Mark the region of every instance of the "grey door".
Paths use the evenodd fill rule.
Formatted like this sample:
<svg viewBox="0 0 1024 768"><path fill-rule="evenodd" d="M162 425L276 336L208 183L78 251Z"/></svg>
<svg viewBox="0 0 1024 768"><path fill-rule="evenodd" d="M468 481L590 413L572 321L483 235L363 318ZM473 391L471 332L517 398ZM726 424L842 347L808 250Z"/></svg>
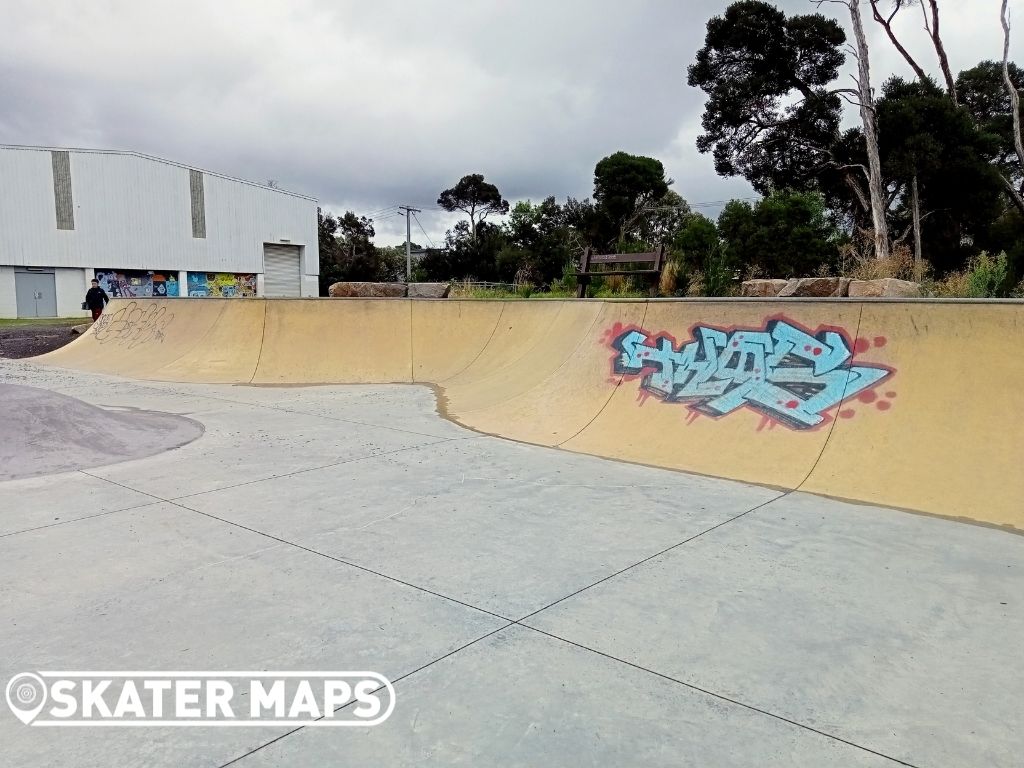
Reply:
<svg viewBox="0 0 1024 768"><path fill-rule="evenodd" d="M301 250L299 246L268 244L264 244L264 294L269 297L301 297Z"/></svg>
<svg viewBox="0 0 1024 768"><path fill-rule="evenodd" d="M15 272L16 301L18 317L32 318L37 317L57 317L57 306L55 286L55 277L53 273L33 272L20 272Z"/></svg>

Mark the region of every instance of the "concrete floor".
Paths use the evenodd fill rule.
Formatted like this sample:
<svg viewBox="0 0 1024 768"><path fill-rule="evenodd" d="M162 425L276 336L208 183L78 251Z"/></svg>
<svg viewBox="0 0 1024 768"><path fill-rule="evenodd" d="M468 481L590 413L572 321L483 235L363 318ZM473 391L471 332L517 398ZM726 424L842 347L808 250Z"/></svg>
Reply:
<svg viewBox="0 0 1024 768"><path fill-rule="evenodd" d="M1019 766L1024 749L1024 669L1019 663L1024 624L1024 537L989 528L625 464L478 436L439 418L427 388L392 386L265 388L132 382L0 360L0 381L47 388L102 407L135 408L186 415L206 428L202 438L168 453L84 471L0 483L0 684L19 671L43 669L372 669L394 680L398 705L387 723L367 729L196 728L182 729L37 729L0 716L3 764L14 766L283 766L358 765L577 766Z"/></svg>

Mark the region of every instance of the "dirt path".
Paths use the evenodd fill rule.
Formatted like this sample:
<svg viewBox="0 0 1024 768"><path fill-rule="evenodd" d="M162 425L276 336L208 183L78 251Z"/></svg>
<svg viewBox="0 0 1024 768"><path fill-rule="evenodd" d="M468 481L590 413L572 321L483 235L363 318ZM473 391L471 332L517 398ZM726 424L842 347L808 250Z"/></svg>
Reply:
<svg viewBox="0 0 1024 768"><path fill-rule="evenodd" d="M70 330L75 323L87 322L87 319L45 324L16 325L8 326L0 325L0 357L13 358L23 358L43 354L58 348L78 337Z"/></svg>

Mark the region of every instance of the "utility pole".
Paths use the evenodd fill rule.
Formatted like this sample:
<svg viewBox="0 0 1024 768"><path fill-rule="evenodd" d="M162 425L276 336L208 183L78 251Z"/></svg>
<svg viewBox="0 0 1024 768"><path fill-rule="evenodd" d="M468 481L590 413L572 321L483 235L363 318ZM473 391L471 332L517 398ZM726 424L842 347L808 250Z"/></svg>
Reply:
<svg viewBox="0 0 1024 768"><path fill-rule="evenodd" d="M411 214L421 212L421 209L417 209L407 206L399 206L399 210L405 211L407 227L406 252L406 259L407 263L406 282L411 282Z"/></svg>

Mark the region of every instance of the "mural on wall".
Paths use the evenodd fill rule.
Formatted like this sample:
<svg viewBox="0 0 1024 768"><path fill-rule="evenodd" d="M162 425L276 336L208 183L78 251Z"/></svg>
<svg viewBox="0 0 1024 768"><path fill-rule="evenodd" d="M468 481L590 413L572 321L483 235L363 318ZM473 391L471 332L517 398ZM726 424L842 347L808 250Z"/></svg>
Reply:
<svg viewBox="0 0 1024 768"><path fill-rule="evenodd" d="M101 344L112 344L128 349L152 342L162 342L165 337L165 332L174 320L174 314L168 311L168 303L140 302L132 301L113 312L104 312L93 325L93 331L96 341Z"/></svg>
<svg viewBox="0 0 1024 768"><path fill-rule="evenodd" d="M222 273L188 272L188 297L220 297L224 298L247 297L255 297L257 293L257 279L255 274Z"/></svg>
<svg viewBox="0 0 1024 768"><path fill-rule="evenodd" d="M719 328L699 324L692 329L690 340L680 344L668 333L651 334L639 328L617 328L610 331L611 344L617 353L613 358L613 372L640 379L641 399L651 395L665 402L686 404L691 412L691 420L701 415L719 419L746 406L765 417L761 425L779 423L796 430L810 430L830 420L826 412L853 397L887 411L889 400L880 400L874 389L894 375L894 369L876 364L853 364L854 353L865 352L872 344L863 338L851 345L844 330L826 327L814 333L785 318L767 319L762 328ZM850 408L839 412L842 418L851 418L855 413ZM885 346L885 338L876 337L875 346ZM885 397L892 399L896 393L888 392Z"/></svg>
<svg viewBox="0 0 1024 768"><path fill-rule="evenodd" d="M101 288L112 298L150 298L175 297L179 296L178 279L178 271L105 270L95 270L95 277L99 282Z"/></svg>

